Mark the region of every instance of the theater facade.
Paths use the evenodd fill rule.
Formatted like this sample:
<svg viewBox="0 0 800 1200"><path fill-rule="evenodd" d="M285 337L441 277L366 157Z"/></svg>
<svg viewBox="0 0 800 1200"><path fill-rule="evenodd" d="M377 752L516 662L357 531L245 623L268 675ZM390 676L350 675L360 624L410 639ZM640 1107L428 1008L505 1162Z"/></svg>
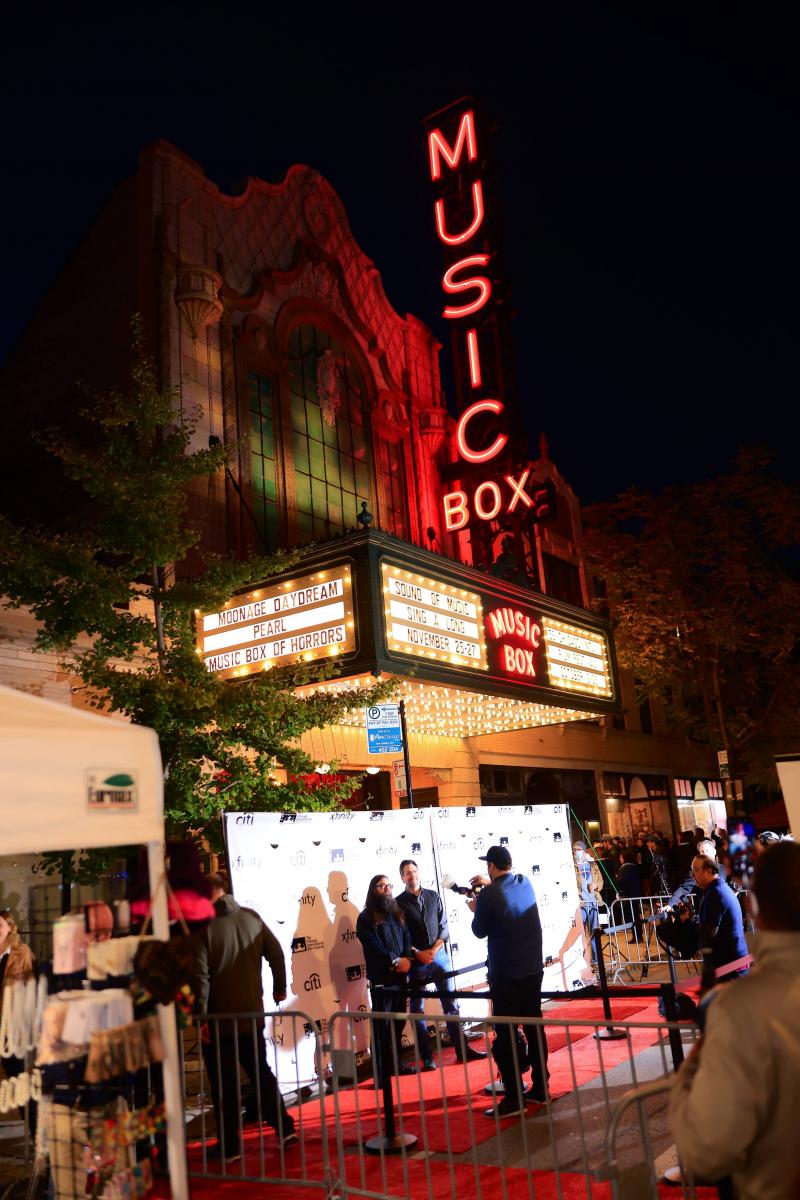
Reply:
<svg viewBox="0 0 800 1200"><path fill-rule="evenodd" d="M580 557L580 507L541 439L538 457L529 460L517 427L505 434L512 399L496 396L487 339L491 330L474 311L460 313L468 404L450 412L441 388L438 340L424 323L392 309L377 269L357 245L339 196L314 169L295 165L279 184L250 179L238 195L223 194L197 164L166 142L145 149L135 175L115 192L44 301L4 370L9 404L43 420L57 393L94 363L98 388L124 377L129 315L138 310L164 382L176 388L183 412L196 415L195 448L220 440L234 448L228 469L192 492L192 512L210 549L239 555L300 546L302 555L288 575L253 584L218 612L198 614L198 648L208 668L230 680L289 661L336 660L337 675L318 687L346 690L379 676L395 678L406 704L415 800L426 805L475 805L558 798L571 805L593 830L631 831L634 799L642 821L668 832L679 823L674 780L712 781L709 755L663 733L657 710L644 712L631 681L617 671L609 624L591 610L591 585ZM358 799L371 807L401 807L393 757L368 755L362 711L354 709L346 723L306 735L305 746L317 763L356 773L375 767ZM32 668L25 614L6 614L0 648L0 680L19 685ZM468 310L492 272L479 264L472 277L461 259L445 270L456 296L448 306ZM44 658L35 667L42 693L73 702L55 664ZM460 237L447 204L436 212L440 237ZM473 224L484 198L472 184Z"/></svg>

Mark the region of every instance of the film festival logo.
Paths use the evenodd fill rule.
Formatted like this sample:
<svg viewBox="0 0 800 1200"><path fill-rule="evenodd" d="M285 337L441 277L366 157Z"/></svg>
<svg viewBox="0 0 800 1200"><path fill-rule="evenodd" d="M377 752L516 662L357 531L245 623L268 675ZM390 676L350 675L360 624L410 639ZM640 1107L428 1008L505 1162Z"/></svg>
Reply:
<svg viewBox="0 0 800 1200"><path fill-rule="evenodd" d="M569 898L568 890L562 890L561 895L561 902L567 902Z"/></svg>
<svg viewBox="0 0 800 1200"><path fill-rule="evenodd" d="M343 862L345 858L344 848L335 848L330 850L330 858L331 862Z"/></svg>
<svg viewBox="0 0 800 1200"><path fill-rule="evenodd" d="M363 967L359 964L353 964L355 965L346 966L345 969L346 978L348 982L355 982L363 977Z"/></svg>
<svg viewBox="0 0 800 1200"><path fill-rule="evenodd" d="M502 836L499 839L499 846L508 846L509 842L509 838Z"/></svg>
<svg viewBox="0 0 800 1200"><path fill-rule="evenodd" d="M451 942L451 951L453 954L457 954L459 949L459 944L456 942Z"/></svg>
<svg viewBox="0 0 800 1200"><path fill-rule="evenodd" d="M421 842L413 842L411 848L411 852L417 854L421 853Z"/></svg>
<svg viewBox="0 0 800 1200"><path fill-rule="evenodd" d="M563 841L562 835L560 831L555 831L552 836L553 838L553 842L559 844Z"/></svg>
<svg viewBox="0 0 800 1200"><path fill-rule="evenodd" d="M296 822L297 817L297 813L281 813L279 823Z"/></svg>
<svg viewBox="0 0 800 1200"><path fill-rule="evenodd" d="M526 804L523 811L523 815L528 816L532 816L534 810L532 805Z"/></svg>
<svg viewBox="0 0 800 1200"><path fill-rule="evenodd" d="M532 875L539 875L541 870L540 865L538 864L532 864L531 871Z"/></svg>
<svg viewBox="0 0 800 1200"><path fill-rule="evenodd" d="M384 813L380 811L372 811L370 814L370 821L379 821L383 820Z"/></svg>
<svg viewBox="0 0 800 1200"><path fill-rule="evenodd" d="M466 806L466 817L476 817L476 806Z"/></svg>
<svg viewBox="0 0 800 1200"><path fill-rule="evenodd" d="M324 942L320 939L308 936L297 936L292 940L291 947L291 953L293 954L305 952L311 950L320 950L324 949Z"/></svg>

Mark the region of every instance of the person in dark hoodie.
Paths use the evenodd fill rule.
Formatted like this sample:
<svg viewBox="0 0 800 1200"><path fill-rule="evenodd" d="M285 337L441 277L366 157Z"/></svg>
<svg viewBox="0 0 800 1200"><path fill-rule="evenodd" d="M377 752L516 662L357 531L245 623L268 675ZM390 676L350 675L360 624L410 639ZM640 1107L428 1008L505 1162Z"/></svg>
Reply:
<svg viewBox="0 0 800 1200"><path fill-rule="evenodd" d="M286 972L283 951L277 939L255 911L241 907L231 895L226 894L221 876L210 876L216 918L203 930L194 935L199 1012L210 1015L263 1012L262 959L268 962L273 976L273 1000L276 1005L286 999ZM217 1030L204 1026L203 1053L217 1119L218 1145L208 1155L231 1163L241 1158L239 1092L236 1063L244 1070L253 1087L259 1089L262 1118L275 1129L280 1144L285 1148L297 1141L293 1118L287 1113L276 1079L267 1062L262 1019L243 1018L213 1022Z"/></svg>

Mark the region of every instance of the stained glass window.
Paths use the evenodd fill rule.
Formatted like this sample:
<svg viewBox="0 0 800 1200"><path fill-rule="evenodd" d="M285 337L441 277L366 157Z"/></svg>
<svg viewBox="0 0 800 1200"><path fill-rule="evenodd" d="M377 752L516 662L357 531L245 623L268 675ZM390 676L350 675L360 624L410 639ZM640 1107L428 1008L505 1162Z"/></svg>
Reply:
<svg viewBox="0 0 800 1200"><path fill-rule="evenodd" d="M316 326L304 325L293 330L289 344L289 392L296 502L296 530L298 543L326 539L357 527L356 518L362 500L372 510L368 439L365 429L365 389L360 373L340 342Z"/></svg>
<svg viewBox="0 0 800 1200"><path fill-rule="evenodd" d="M276 475L275 438L273 403L273 381L268 377L248 371L248 402L250 422L250 450L251 496L253 514L266 548L276 548L278 544L278 517Z"/></svg>
<svg viewBox="0 0 800 1200"><path fill-rule="evenodd" d="M405 539L408 535L407 518L407 496L402 444L384 441L380 445L380 464L386 513L382 526L398 537Z"/></svg>

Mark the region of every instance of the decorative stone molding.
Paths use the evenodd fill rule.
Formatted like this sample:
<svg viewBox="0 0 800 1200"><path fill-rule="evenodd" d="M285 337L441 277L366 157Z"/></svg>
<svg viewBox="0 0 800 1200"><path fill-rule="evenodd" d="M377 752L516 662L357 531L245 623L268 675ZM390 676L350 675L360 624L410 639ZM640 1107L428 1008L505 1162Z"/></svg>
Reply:
<svg viewBox="0 0 800 1200"><path fill-rule="evenodd" d="M342 402L342 375L339 363L332 349L328 348L318 356L316 366L316 383L323 419L329 427L335 426L337 415Z"/></svg>
<svg viewBox="0 0 800 1200"><path fill-rule="evenodd" d="M199 265L185 264L177 268L177 278L175 292L175 300L179 310L188 324L193 340L210 322L218 320L223 310L223 305L218 294L222 286L222 277L213 269Z"/></svg>
<svg viewBox="0 0 800 1200"><path fill-rule="evenodd" d="M331 308L343 319L347 319L341 299L337 279L325 262L313 262L309 260L289 286L289 296L314 299Z"/></svg>

